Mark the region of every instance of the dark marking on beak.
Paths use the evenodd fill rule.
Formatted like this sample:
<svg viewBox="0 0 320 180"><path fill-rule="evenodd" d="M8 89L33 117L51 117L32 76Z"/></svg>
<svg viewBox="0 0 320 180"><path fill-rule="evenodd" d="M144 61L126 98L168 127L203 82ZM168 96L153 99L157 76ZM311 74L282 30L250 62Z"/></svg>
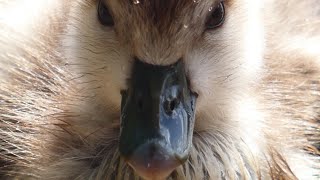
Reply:
<svg viewBox="0 0 320 180"><path fill-rule="evenodd" d="M144 63L136 59L133 66L131 79L129 83L129 87L127 91L122 91L121 114L121 126L119 150L121 154L139 175L147 179L162 178L166 177L178 166L182 164L187 160L192 143L192 139L194 124L196 95L189 88L182 59L173 65L165 66L157 66Z"/></svg>

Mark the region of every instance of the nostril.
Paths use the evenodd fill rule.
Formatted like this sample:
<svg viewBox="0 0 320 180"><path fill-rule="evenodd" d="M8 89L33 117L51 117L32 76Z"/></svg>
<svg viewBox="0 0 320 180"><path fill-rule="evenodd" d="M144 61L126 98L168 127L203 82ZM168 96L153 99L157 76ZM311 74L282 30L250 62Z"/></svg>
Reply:
<svg viewBox="0 0 320 180"><path fill-rule="evenodd" d="M175 109L176 105L176 100L172 100L174 101L170 101L169 106L169 110L172 111Z"/></svg>
<svg viewBox="0 0 320 180"><path fill-rule="evenodd" d="M143 95L142 94L138 94L136 97L136 101L138 109L138 110L142 111L144 107Z"/></svg>
<svg viewBox="0 0 320 180"><path fill-rule="evenodd" d="M138 102L138 107L141 111L143 108L143 103L142 99L139 99Z"/></svg>
<svg viewBox="0 0 320 180"><path fill-rule="evenodd" d="M175 99L167 100L164 102L164 108L167 114L171 115L173 112L177 107L179 103L178 99L177 98L173 98Z"/></svg>
<svg viewBox="0 0 320 180"><path fill-rule="evenodd" d="M176 105L176 101L171 101L170 104L170 111L173 111L175 109Z"/></svg>

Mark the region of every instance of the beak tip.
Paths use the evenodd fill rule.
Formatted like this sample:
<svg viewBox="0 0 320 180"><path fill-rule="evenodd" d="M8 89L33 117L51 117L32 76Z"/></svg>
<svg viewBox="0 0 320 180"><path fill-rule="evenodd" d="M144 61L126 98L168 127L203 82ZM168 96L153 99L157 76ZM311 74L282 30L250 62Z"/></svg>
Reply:
<svg viewBox="0 0 320 180"><path fill-rule="evenodd" d="M153 143L146 143L133 152L133 153L128 159L128 163L135 171L138 175L146 179L164 179L170 175L177 167L185 162L184 160L179 158L174 154L167 150L169 148L165 148L160 145Z"/></svg>

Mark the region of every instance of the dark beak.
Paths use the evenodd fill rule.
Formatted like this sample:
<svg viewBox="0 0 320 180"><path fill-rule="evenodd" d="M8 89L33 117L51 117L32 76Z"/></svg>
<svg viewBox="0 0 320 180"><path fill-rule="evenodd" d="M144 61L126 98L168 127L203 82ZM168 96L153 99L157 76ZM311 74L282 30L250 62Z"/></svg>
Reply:
<svg viewBox="0 0 320 180"><path fill-rule="evenodd" d="M136 59L132 70L132 74L128 90L122 92L121 115L121 128L119 149L121 154L127 161L132 168L141 176L147 179L151 179L166 178L177 167L182 164L187 160L192 143L192 139L194 123L196 94L192 93L189 87L186 76L183 62L180 60L175 64L167 66L157 66L144 63Z"/></svg>

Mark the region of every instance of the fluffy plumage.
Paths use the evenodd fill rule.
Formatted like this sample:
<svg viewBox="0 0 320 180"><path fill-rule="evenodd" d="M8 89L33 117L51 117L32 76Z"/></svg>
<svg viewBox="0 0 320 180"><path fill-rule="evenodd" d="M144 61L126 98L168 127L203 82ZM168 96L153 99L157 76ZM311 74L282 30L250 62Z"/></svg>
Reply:
<svg viewBox="0 0 320 180"><path fill-rule="evenodd" d="M196 124L192 150L188 162L175 170L168 179L320 179L319 145L320 141L320 70L320 26L319 17L320 7L316 0L298 1L276 1L226 0L226 23L219 29L204 32L203 25L210 9L217 1L168 1L150 0L135 4L125 0L106 0L116 24L114 28L104 27L99 24L96 13L96 2L92 0L38 0L31 2L19 0L13 1L1 0L0 5L0 160L2 165L0 171L3 178L40 179L130 179L137 175L120 159L117 149L119 130L120 102L120 90L126 88L126 80L129 76L132 57L136 56L148 63L161 65L175 62L181 56L185 62L192 89L200 95L197 102ZM164 9L169 7L170 13L166 15Z"/></svg>

